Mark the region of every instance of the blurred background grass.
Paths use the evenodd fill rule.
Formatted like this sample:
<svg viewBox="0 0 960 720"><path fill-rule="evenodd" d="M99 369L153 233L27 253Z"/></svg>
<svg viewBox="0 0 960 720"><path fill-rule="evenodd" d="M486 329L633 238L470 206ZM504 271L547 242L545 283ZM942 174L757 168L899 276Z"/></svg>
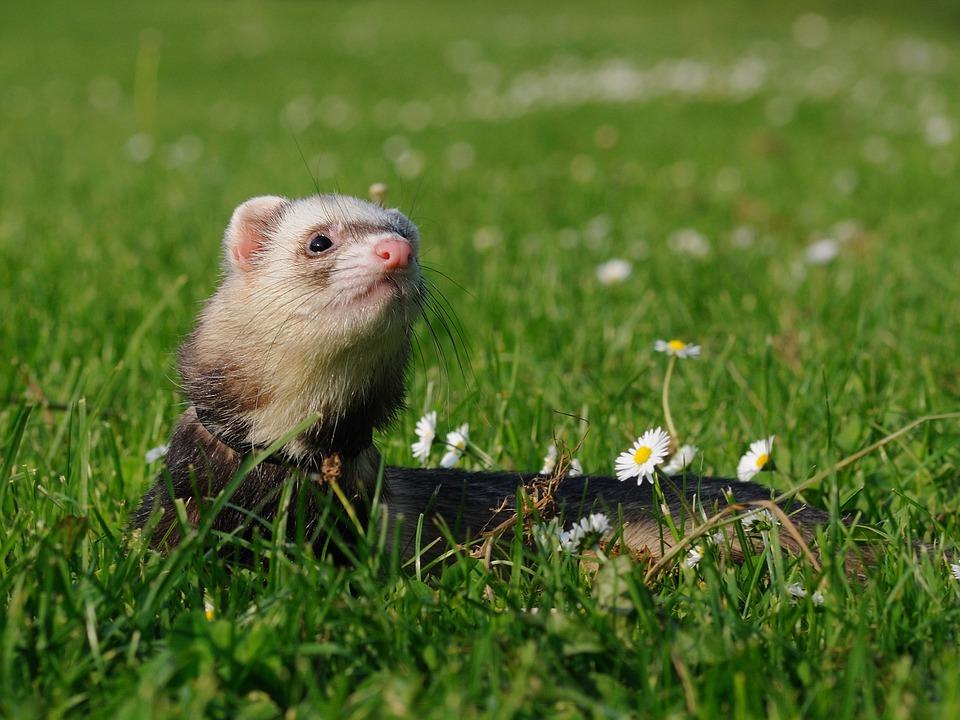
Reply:
<svg viewBox="0 0 960 720"><path fill-rule="evenodd" d="M422 357L411 376L410 409L381 443L390 462L406 465L414 420L427 407L440 410L441 429L470 421L472 438L502 467L536 469L554 435L575 445L588 427L562 412L590 420L580 456L588 472L609 474L616 453L640 430L660 422L661 359L650 351L657 337L680 336L704 345L702 361L684 363L674 385L674 415L686 439L704 447L703 470L730 474L748 440L776 432L780 488L920 415L958 407L960 196L956 193L960 9L947 3L682 3L485 3L482 8L443 3L62 3L43 0L0 8L0 366L4 427L22 401L52 405L34 414L14 472L23 498L4 524L28 534L81 507L76 482L87 472L92 504L116 531L156 470L143 461L144 450L163 442L179 410L173 351L218 279L220 236L234 206L252 195L337 191L364 196L372 182L386 182L390 199L421 225L425 262L456 281L433 275L467 332L469 367L461 374L448 343L439 355L421 328ZM845 472L825 489L898 532L922 536L941 519L955 536L957 431L943 424ZM87 469L75 453L75 401L85 396L92 408ZM596 268L613 257L630 261L632 274L620 284L602 284Z"/></svg>

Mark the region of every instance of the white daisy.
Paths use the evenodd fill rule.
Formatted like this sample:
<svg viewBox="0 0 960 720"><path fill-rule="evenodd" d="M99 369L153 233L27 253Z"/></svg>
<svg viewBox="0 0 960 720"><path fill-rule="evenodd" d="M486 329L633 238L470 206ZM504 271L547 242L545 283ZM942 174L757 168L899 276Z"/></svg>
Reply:
<svg viewBox="0 0 960 720"><path fill-rule="evenodd" d="M825 600L823 592L818 590L812 594L811 598L815 606L822 606Z"/></svg>
<svg viewBox="0 0 960 720"><path fill-rule="evenodd" d="M446 438L447 450L440 462L441 466L445 468L450 468L454 467L462 456L466 448L468 442L469 424L465 423L458 428L457 430L447 433Z"/></svg>
<svg viewBox="0 0 960 720"><path fill-rule="evenodd" d="M701 349L699 345L688 343L678 339L664 340L660 339L655 342L654 349L659 352L665 353L669 356L675 356L679 358L694 358L699 357Z"/></svg>
<svg viewBox="0 0 960 720"><path fill-rule="evenodd" d="M666 464L663 465L662 470L666 475L676 475L681 473L693 460L699 449L694 445L683 445L678 452L673 455Z"/></svg>
<svg viewBox="0 0 960 720"><path fill-rule="evenodd" d="M632 266L628 261L616 258L603 263L596 268L596 275L599 281L605 285L609 285L621 283L629 277L632 271Z"/></svg>
<svg viewBox="0 0 960 720"><path fill-rule="evenodd" d="M803 598L807 596L807 592L800 583L791 583L787 588L788 593L795 598Z"/></svg>
<svg viewBox="0 0 960 720"><path fill-rule="evenodd" d="M780 524L775 515L769 510L764 508L751 511L741 518L741 522L742 526L745 531L762 531L769 530Z"/></svg>
<svg viewBox="0 0 960 720"><path fill-rule="evenodd" d="M684 565L689 568L696 567L698 563L702 560L704 553L704 547L701 545L696 545L689 551Z"/></svg>
<svg viewBox="0 0 960 720"><path fill-rule="evenodd" d="M536 543L543 547L545 550L556 549L560 538L560 533L557 518L552 518L549 523L541 523L536 525L531 528L532 537Z"/></svg>
<svg viewBox="0 0 960 720"><path fill-rule="evenodd" d="M411 445L411 450L414 458L418 460L423 464L427 463L431 450L432 444L436 434L436 429L437 415L435 410L427 413L417 421L415 432L419 440Z"/></svg>
<svg viewBox="0 0 960 720"><path fill-rule="evenodd" d="M749 481L769 463L775 436L770 436L768 438L756 441L751 444L747 453L743 455L738 464L737 475L739 480L745 482Z"/></svg>
<svg viewBox="0 0 960 720"><path fill-rule="evenodd" d="M161 459L167 455L169 449L169 445L161 445L148 450L145 454L145 463L151 464Z"/></svg>
<svg viewBox="0 0 960 720"><path fill-rule="evenodd" d="M840 248L839 244L834 238L823 238L808 245L804 252L805 261L810 265L827 265L839 256Z"/></svg>
<svg viewBox="0 0 960 720"><path fill-rule="evenodd" d="M540 475L551 476L555 470L558 457L558 451L555 444L550 444L541 469L539 473Z"/></svg>
<svg viewBox="0 0 960 720"><path fill-rule="evenodd" d="M615 466L617 477L622 481L636 477L638 485L647 480L652 483L656 467L662 463L668 453L670 441L669 434L658 427L647 431L639 437L630 450L624 452L617 458Z"/></svg>
<svg viewBox="0 0 960 720"><path fill-rule="evenodd" d="M559 455L557 447L553 444L549 444L547 453L544 458L543 465L538 474L545 476L552 476L555 472ZM566 477L576 477L583 474L582 465L578 459L573 458L566 473Z"/></svg>
<svg viewBox="0 0 960 720"><path fill-rule="evenodd" d="M952 575L954 579L960 581L960 563L954 563L950 565L950 570Z"/></svg>
<svg viewBox="0 0 960 720"><path fill-rule="evenodd" d="M604 513L594 513L579 520L570 530L560 533L560 548L571 553L576 553L583 549L596 547L603 535L607 533L612 529L608 518Z"/></svg>
<svg viewBox="0 0 960 720"><path fill-rule="evenodd" d="M609 532L612 528L608 517L602 513L593 513L588 518L588 527L594 532L602 534ZM581 519L581 525L584 523Z"/></svg>
<svg viewBox="0 0 960 720"><path fill-rule="evenodd" d="M211 596L206 592L204 592L203 600L204 610L204 615L207 621L211 621L215 618L215 607Z"/></svg>
<svg viewBox="0 0 960 720"><path fill-rule="evenodd" d="M685 254L698 258L704 258L710 254L711 248L709 240L701 233L696 230L689 228L685 228L673 232L667 239L667 245L673 252Z"/></svg>

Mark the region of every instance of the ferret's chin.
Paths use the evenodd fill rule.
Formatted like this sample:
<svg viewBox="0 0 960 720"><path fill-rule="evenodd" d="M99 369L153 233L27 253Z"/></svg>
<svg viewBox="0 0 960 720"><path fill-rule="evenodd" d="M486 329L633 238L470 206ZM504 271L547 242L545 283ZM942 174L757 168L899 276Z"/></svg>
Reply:
<svg viewBox="0 0 960 720"><path fill-rule="evenodd" d="M374 281L367 286L344 292L340 297L340 303L341 311L354 316L358 321L363 322L380 319L384 320L398 313L407 316L409 309L409 298L397 281L385 277Z"/></svg>
<svg viewBox="0 0 960 720"><path fill-rule="evenodd" d="M366 288L359 291L349 303L360 306L386 306L399 301L399 291L394 281L386 277L375 281Z"/></svg>

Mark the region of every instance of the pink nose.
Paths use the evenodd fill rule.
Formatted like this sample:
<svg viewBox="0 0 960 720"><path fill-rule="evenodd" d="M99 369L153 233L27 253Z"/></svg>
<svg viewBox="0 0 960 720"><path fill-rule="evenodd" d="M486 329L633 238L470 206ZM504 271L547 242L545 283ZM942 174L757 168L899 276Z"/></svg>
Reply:
<svg viewBox="0 0 960 720"><path fill-rule="evenodd" d="M409 265L412 252L412 248L407 241L393 237L378 241L373 248L374 253L381 259L385 268L389 270L393 270L405 268Z"/></svg>

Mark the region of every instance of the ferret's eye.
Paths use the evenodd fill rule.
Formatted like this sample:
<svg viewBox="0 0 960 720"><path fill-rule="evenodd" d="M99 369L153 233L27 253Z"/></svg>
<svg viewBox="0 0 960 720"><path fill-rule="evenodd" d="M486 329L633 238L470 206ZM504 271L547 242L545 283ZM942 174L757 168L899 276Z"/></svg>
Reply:
<svg viewBox="0 0 960 720"><path fill-rule="evenodd" d="M327 250L333 246L333 242L327 236L320 234L312 237L308 245L308 249L311 254L319 254Z"/></svg>

